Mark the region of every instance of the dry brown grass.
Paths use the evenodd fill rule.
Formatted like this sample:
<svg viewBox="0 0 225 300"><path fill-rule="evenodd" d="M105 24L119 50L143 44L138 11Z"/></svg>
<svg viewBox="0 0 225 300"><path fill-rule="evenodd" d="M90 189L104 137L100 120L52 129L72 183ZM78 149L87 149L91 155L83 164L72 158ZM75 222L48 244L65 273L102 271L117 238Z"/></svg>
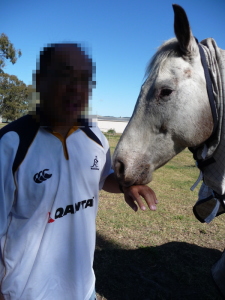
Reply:
<svg viewBox="0 0 225 300"><path fill-rule="evenodd" d="M192 208L196 201L198 191L191 192L190 187L198 177L198 171L194 166L194 162L189 151L185 150L166 165L155 172L154 179L150 186L156 193L159 201L157 212L147 211L134 213L125 203L122 195L111 194L101 191L99 210L97 220L97 242L95 260L95 268L97 279L97 289L99 299L115 300L124 299L138 299L142 300L155 299L222 299L214 284L210 274L210 269L212 265L220 256L224 248L225 225L224 225L225 215L218 217L210 224L201 224L193 215ZM112 146L112 153L119 137L109 139Z"/></svg>

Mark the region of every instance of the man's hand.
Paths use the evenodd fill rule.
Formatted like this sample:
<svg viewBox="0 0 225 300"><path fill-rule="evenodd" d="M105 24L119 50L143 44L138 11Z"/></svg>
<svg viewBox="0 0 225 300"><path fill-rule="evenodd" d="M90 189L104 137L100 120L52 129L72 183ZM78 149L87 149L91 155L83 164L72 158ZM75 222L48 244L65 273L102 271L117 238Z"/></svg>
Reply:
<svg viewBox="0 0 225 300"><path fill-rule="evenodd" d="M135 211L138 211L138 205L142 211L146 210L146 208L141 198L141 196L143 197L147 204L150 210L156 210L156 205L158 202L156 198L156 196L153 190L147 186L145 185L134 185L127 188L128 187L122 187L122 188L124 192L124 196L125 200L130 207Z"/></svg>
<svg viewBox="0 0 225 300"><path fill-rule="evenodd" d="M153 190L146 185L135 185L128 187L119 187L119 184L115 177L114 173L111 173L106 179L104 184L103 189L104 190L111 193L121 193L123 190L125 200L130 207L135 211L138 211L138 205L142 211L146 210L146 208L143 203L141 196L142 196L151 210L156 210L156 205L158 202L156 198L156 196Z"/></svg>

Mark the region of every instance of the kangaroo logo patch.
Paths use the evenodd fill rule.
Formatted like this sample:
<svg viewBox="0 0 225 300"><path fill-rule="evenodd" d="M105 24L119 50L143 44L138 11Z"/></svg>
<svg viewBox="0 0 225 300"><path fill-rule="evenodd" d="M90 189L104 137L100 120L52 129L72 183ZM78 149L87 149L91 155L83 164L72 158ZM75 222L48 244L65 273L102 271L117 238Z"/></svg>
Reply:
<svg viewBox="0 0 225 300"><path fill-rule="evenodd" d="M98 164L98 160L96 155L92 166L91 167L92 170L99 170Z"/></svg>

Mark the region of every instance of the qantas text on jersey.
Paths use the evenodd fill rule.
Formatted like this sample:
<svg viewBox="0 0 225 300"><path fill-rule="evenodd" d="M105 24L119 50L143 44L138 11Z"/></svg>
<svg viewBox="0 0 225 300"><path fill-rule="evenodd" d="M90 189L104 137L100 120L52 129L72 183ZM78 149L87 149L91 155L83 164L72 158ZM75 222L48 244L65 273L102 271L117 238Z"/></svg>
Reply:
<svg viewBox="0 0 225 300"><path fill-rule="evenodd" d="M83 200L78 202L73 205L68 205L64 208L60 207L56 209L55 215L55 219L63 217L67 215L68 214L73 214L77 212L81 209L85 209L89 207L93 207L93 201L94 197L91 199Z"/></svg>

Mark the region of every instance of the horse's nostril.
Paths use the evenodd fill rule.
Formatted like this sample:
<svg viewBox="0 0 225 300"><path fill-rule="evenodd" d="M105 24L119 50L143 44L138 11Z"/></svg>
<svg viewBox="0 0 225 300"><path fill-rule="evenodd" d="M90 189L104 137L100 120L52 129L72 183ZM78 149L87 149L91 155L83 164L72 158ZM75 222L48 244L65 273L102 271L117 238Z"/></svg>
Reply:
<svg viewBox="0 0 225 300"><path fill-rule="evenodd" d="M125 168L124 164L121 160L117 160L115 165L115 169L116 169L117 176L120 176L124 175Z"/></svg>
<svg viewBox="0 0 225 300"><path fill-rule="evenodd" d="M120 161L119 164L120 162L119 172L120 174L124 174L125 166L124 168L124 163Z"/></svg>

